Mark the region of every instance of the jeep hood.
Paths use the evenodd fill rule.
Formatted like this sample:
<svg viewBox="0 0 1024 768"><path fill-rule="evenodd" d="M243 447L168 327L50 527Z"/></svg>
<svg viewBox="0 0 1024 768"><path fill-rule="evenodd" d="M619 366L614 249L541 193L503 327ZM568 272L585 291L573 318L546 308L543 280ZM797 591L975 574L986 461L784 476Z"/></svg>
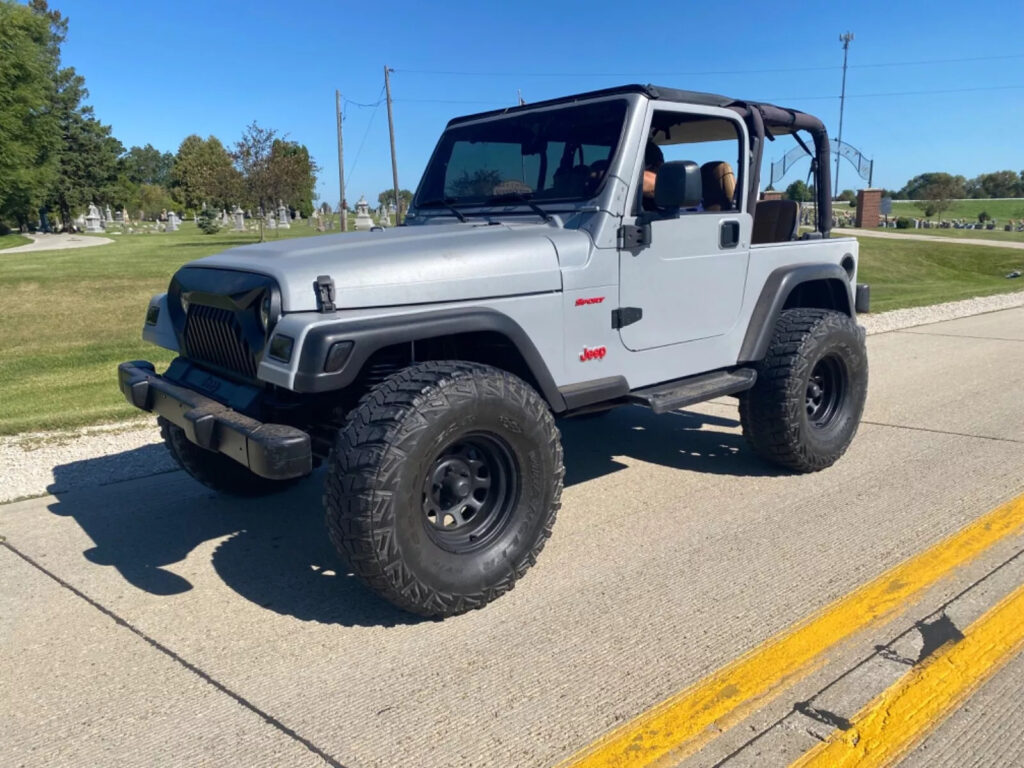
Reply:
<svg viewBox="0 0 1024 768"><path fill-rule="evenodd" d="M318 310L314 284L318 276L329 275L335 283L337 308L346 309L455 301L561 290L558 255L552 238L562 242L588 237L581 232L556 229L550 225L530 223L495 224L465 223L419 225L366 232L296 238L239 247L190 263L189 267L229 269L269 275L277 281L282 293L282 307L285 312Z"/></svg>

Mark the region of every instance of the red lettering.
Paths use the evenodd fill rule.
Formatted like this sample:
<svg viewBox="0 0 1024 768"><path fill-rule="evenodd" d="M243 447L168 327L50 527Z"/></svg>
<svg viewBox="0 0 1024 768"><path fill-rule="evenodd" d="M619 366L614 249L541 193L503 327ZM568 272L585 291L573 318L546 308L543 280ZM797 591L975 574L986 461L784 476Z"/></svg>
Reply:
<svg viewBox="0 0 1024 768"><path fill-rule="evenodd" d="M603 359L607 353L607 348L604 346L593 348L584 347L580 355L580 361L583 362L595 359Z"/></svg>
<svg viewBox="0 0 1024 768"><path fill-rule="evenodd" d="M603 303L605 296L598 297L578 298L575 303L575 306L579 307L580 306Z"/></svg>

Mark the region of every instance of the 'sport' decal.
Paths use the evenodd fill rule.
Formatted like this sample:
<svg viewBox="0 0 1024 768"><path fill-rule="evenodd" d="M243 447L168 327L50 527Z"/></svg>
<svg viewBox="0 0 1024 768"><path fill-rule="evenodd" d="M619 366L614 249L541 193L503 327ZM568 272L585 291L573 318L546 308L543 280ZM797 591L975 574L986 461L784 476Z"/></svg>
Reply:
<svg viewBox="0 0 1024 768"><path fill-rule="evenodd" d="M578 298L575 303L576 307L594 304L599 304L603 302L605 298L603 295L599 297Z"/></svg>
<svg viewBox="0 0 1024 768"><path fill-rule="evenodd" d="M597 359L603 359L607 353L606 345L592 348L584 347L580 355L580 361L584 362Z"/></svg>

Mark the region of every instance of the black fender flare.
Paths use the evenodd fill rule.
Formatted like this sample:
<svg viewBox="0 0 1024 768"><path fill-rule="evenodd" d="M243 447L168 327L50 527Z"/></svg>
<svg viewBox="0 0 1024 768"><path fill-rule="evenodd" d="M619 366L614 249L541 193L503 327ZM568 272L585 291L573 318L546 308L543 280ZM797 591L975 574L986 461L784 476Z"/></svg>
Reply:
<svg viewBox="0 0 1024 768"><path fill-rule="evenodd" d="M832 263L785 266L779 268L770 273L755 304L740 351L738 363L755 362L763 359L767 352L777 320L789 296L796 287L804 283L826 280L838 280L846 287L844 292L845 306L839 309L849 316L853 316L854 299L848 273L841 265Z"/></svg>
<svg viewBox="0 0 1024 768"><path fill-rule="evenodd" d="M293 387L297 393L314 393L338 390L353 383L370 356L380 349L397 344L473 332L493 332L503 335L515 346L524 359L548 404L556 412L565 411L566 405L543 358L524 329L510 317L495 310L477 307L436 310L371 319L345 320L319 325L307 332L299 355ZM352 349L340 370L324 373L324 365L329 351L336 342L352 341Z"/></svg>

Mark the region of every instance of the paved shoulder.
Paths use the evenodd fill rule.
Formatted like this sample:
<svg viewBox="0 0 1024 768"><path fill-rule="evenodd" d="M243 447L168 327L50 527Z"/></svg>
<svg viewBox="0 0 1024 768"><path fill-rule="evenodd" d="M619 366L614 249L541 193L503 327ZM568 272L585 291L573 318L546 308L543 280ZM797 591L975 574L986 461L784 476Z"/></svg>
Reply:
<svg viewBox="0 0 1024 768"><path fill-rule="evenodd" d="M34 241L30 244L4 249L3 255L27 252L70 249L103 245L114 242L112 238L93 236L84 236L66 233L58 234L30 234L26 236Z"/></svg>
<svg viewBox="0 0 1024 768"><path fill-rule="evenodd" d="M974 238L942 237L912 234L898 234L891 232L881 231L870 229L852 229L838 228L831 231L835 234L846 236L885 238L903 240L914 240L932 243L976 245L1024 250L1024 242L1017 242L1001 240Z"/></svg>

